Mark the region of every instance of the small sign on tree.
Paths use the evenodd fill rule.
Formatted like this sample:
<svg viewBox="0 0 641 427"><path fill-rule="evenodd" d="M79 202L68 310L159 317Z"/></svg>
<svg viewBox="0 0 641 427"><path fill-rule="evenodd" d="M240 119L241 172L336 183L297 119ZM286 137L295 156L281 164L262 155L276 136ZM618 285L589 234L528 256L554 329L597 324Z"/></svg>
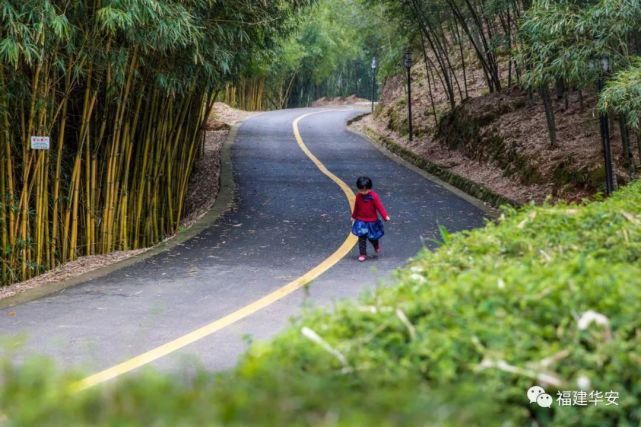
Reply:
<svg viewBox="0 0 641 427"><path fill-rule="evenodd" d="M31 149L34 150L49 150L50 148L50 137L48 136L31 136Z"/></svg>

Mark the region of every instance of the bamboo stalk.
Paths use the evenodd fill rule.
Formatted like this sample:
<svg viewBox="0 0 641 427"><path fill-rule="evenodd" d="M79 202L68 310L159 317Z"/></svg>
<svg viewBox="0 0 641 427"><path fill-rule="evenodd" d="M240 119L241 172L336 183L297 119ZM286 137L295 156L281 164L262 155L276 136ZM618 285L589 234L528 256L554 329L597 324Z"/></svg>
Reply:
<svg viewBox="0 0 641 427"><path fill-rule="evenodd" d="M52 214L52 228L50 244L50 249L52 260L50 264L50 269L56 265L55 254L58 250L59 216L62 218L60 199L60 187L62 164L63 151L67 121L68 101L68 95L63 98L62 116L61 114L57 143L56 163L54 175L53 203ZM71 73L67 73L65 86L70 92L71 80Z"/></svg>
<svg viewBox="0 0 641 427"><path fill-rule="evenodd" d="M10 231L13 227L12 214L13 195L10 189L11 175L11 147L10 149L11 138L8 123L8 108L4 90L6 83L4 73L4 67L0 66L0 89L4 91L0 96L1 106L0 112L2 115L3 131L0 135L0 166L2 166L2 170L0 170L0 220L1 238L0 259L4 259L9 255L13 245L10 239ZM3 262L0 272L0 284L9 280L9 271L11 267L10 262Z"/></svg>
<svg viewBox="0 0 641 427"><path fill-rule="evenodd" d="M80 191L80 184L81 166L82 158L80 153L77 153L74 165L74 176L72 180L73 195L72 206L71 231L69 249L69 260L75 260L77 256L76 249L77 251L78 231L78 210Z"/></svg>

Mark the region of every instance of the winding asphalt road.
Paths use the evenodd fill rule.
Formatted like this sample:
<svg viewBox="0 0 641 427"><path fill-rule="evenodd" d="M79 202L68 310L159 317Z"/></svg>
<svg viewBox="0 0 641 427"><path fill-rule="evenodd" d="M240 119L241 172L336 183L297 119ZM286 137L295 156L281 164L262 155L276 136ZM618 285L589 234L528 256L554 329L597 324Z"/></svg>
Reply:
<svg viewBox="0 0 641 427"><path fill-rule="evenodd" d="M235 208L197 236L167 251L109 274L43 298L0 311L0 336L24 337L25 343L12 357L20 360L38 354L54 358L58 365L93 372L104 369L159 346L239 309L302 275L323 261L345 241L350 229L350 214L347 200L342 190L322 173L297 145L292 129L292 121L305 113L322 110L299 109L265 113L248 120L241 126L232 149L236 197ZM304 305L330 305L338 299L350 298L389 280L390 273L438 236L438 223L453 231L483 226L485 214L478 207L387 157L363 138L346 130L345 121L358 114L358 110L335 109L304 117L298 126L305 145L334 174L352 187L358 175L370 175L393 220L386 225L386 236L382 239L383 255L363 263L356 262L357 248L306 287L296 291L266 307L210 335L154 361L151 365L164 370L171 370L186 363L198 363L209 369L230 368L247 346L247 338L266 339L283 329L291 316L299 314Z"/></svg>

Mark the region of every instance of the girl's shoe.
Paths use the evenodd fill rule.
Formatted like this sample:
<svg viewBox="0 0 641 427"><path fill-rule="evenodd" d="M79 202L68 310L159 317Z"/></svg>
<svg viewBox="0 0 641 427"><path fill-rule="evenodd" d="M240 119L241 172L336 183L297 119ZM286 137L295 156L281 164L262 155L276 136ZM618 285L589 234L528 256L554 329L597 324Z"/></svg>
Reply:
<svg viewBox="0 0 641 427"><path fill-rule="evenodd" d="M382 251L381 245L379 241L377 248L376 246L375 251L375 252L380 255Z"/></svg>
<svg viewBox="0 0 641 427"><path fill-rule="evenodd" d="M362 262L366 260L367 258L366 256L362 255L358 257L358 261Z"/></svg>

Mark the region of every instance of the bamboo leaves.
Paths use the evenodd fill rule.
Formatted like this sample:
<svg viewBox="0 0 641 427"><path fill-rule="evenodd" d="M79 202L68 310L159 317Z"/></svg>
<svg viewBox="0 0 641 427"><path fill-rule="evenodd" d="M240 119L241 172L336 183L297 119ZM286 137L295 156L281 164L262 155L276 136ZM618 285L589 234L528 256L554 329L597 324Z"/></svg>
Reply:
<svg viewBox="0 0 641 427"><path fill-rule="evenodd" d="M134 23L133 15L123 10L109 6L105 6L96 12L96 20L100 25L102 30L107 32L110 35L115 36L117 31L121 31L125 32L129 30L133 27Z"/></svg>
<svg viewBox="0 0 641 427"><path fill-rule="evenodd" d="M286 14L300 3L296 1L267 2L262 6L249 1L166 0L47 1L0 0L0 239L1 249L0 285L20 280L79 256L151 245L176 231L182 215L182 203L213 93L226 84L229 74L248 66L247 55L270 47L271 39L284 30L285 16L266 19L277 11ZM29 137L35 135L50 135L52 150L35 154L29 148Z"/></svg>
<svg viewBox="0 0 641 427"><path fill-rule="evenodd" d="M8 38L4 38L0 43L0 61L8 64L15 68L18 66L20 55L20 49L16 41Z"/></svg>
<svg viewBox="0 0 641 427"><path fill-rule="evenodd" d="M641 18L641 5L638 0L566 0L562 1L536 0L526 14L520 29L520 44L518 60L526 70L523 82L528 89L539 89L543 94L548 91L548 85L554 82L580 89L593 86L597 79L604 76L600 61L607 61L615 72L629 67L632 59L630 51L634 46L634 41L639 39L638 23ZM633 127L638 128L639 103L630 100L639 95L635 84L635 67L628 73L622 72L603 95L598 107L605 112L610 104L612 110L631 122ZM548 100L542 96L545 102L551 140L554 145L554 119ZM623 123L623 135L627 132Z"/></svg>
<svg viewBox="0 0 641 427"><path fill-rule="evenodd" d="M616 74L614 78L608 83L599 100L599 108L603 111L611 111L623 115L629 126L638 132L641 128L640 124L641 108L641 58L635 58L631 67Z"/></svg>
<svg viewBox="0 0 641 427"><path fill-rule="evenodd" d="M63 42L67 41L70 37L71 33L70 25L66 16L64 15L54 15L51 19L50 26L52 33L58 41Z"/></svg>
<svg viewBox="0 0 641 427"><path fill-rule="evenodd" d="M629 66L629 38L637 28L641 13L641 7L638 0L562 1L539 0L534 2L532 7L525 16L520 31L521 46L520 60L528 70L525 77L525 84L534 88L557 79L562 79L573 86L580 87L591 85L596 81L597 72L589 68L590 60L607 56L616 68Z"/></svg>

